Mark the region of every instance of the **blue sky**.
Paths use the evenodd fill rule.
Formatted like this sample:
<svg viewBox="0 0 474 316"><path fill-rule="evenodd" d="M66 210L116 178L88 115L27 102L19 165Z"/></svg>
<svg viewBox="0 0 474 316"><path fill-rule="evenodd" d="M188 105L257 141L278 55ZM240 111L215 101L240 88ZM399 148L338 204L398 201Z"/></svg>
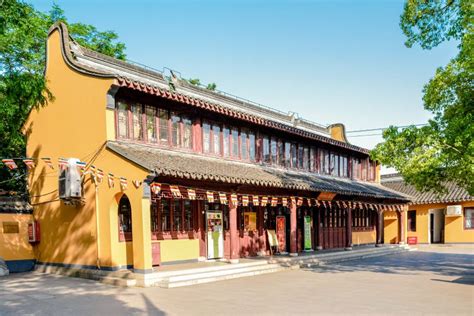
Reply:
<svg viewBox="0 0 474 316"><path fill-rule="evenodd" d="M91 23L102 30L115 30L127 47L127 58L158 69L167 67L177 70L186 78L200 78L203 83L215 82L220 90L235 94L286 112L293 111L308 119L325 124L340 122L345 124L348 131L371 128L424 123L431 116L422 108L422 87L432 76L436 68L444 65L457 53L456 43L448 43L427 52L415 47L409 49L404 46L404 37L398 24L404 1L389 0L263 1L90 1L57 1L71 22ZM369 148L382 140L380 136L350 137L352 143ZM39 10L48 11L52 1L29 1Z"/></svg>

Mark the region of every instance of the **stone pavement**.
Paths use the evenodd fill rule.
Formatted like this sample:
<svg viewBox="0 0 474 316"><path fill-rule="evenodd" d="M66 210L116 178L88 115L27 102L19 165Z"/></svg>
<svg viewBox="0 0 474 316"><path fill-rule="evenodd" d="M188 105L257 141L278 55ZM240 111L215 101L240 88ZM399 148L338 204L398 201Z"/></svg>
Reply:
<svg viewBox="0 0 474 316"><path fill-rule="evenodd" d="M474 256L470 248L457 250L447 247L427 247L418 251L348 262L315 269L304 269L174 289L148 288L118 288L87 280L35 273L14 274L0 279L0 315L23 315L27 314L44 315L178 315L265 315L330 314L369 314L373 315L390 314L407 314L474 315Z"/></svg>

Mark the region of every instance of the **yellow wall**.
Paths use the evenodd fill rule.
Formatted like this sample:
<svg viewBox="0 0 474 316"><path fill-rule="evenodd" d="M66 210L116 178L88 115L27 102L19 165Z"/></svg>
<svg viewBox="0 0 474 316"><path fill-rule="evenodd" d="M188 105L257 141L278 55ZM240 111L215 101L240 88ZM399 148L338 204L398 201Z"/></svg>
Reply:
<svg viewBox="0 0 474 316"><path fill-rule="evenodd" d="M55 171L40 161L29 177L29 186L32 202L35 206L34 217L41 223L41 243L35 247L39 262L90 265L95 266L97 262L96 198L95 187L88 176L84 184L85 197L83 206L68 206L58 200L58 171L57 162L59 157L74 157L103 169L105 173L111 172L117 177L121 176L128 178L128 188L125 192L129 198L132 205L132 213L142 211L142 188L136 189L131 180L144 180L148 172L104 148L105 140L114 138L113 131L110 127L114 120L106 110L106 95L114 80L97 78L78 73L66 64L61 53L60 34L56 29L49 37L47 43L47 61L46 76L49 88L54 96L54 100L44 107L31 112L23 130L27 137L27 156L37 158L50 156L55 166ZM100 265L105 266L123 266L133 264L133 243L118 242L118 228L117 205L122 194L117 178L114 188L108 188L106 176L98 189L98 199L100 255Z"/></svg>
<svg viewBox="0 0 474 316"><path fill-rule="evenodd" d="M352 241L353 245L360 245L365 244L376 243L376 233L375 229L370 231L358 232L352 232Z"/></svg>
<svg viewBox="0 0 474 316"><path fill-rule="evenodd" d="M387 244L395 244L399 242L399 224L397 214L397 212L393 211L388 211L383 213L384 215L384 243Z"/></svg>
<svg viewBox="0 0 474 316"><path fill-rule="evenodd" d="M32 215L26 214L0 214L0 257L6 260L30 260L35 258L32 245L28 241L28 223L32 221ZM13 233L5 234L3 230L3 222L15 222L19 224L19 233Z"/></svg>
<svg viewBox="0 0 474 316"><path fill-rule="evenodd" d="M199 240L196 239L192 240L182 239L180 240L163 240L159 241L160 245L161 261L165 263L174 261L187 260L198 259L199 255Z"/></svg>
<svg viewBox="0 0 474 316"><path fill-rule="evenodd" d="M445 204L434 204L412 205L409 206L409 210L416 210L417 214L416 232L407 231L407 237L416 236L418 239L418 243L429 243L429 209L442 209L447 207L447 205L462 205L463 207L474 207L474 201L470 202L465 202ZM474 230L468 230L464 229L464 211L462 216L450 217L445 217L445 243L474 243Z"/></svg>

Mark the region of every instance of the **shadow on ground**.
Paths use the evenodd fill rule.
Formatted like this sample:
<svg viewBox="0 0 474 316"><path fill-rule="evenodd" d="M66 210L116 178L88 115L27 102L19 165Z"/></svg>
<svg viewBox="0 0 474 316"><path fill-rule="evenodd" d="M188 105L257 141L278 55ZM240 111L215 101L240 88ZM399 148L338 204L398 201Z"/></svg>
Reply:
<svg viewBox="0 0 474 316"><path fill-rule="evenodd" d="M379 273L402 274L410 275L421 272L428 272L442 276L459 277L458 279L451 281L457 283L474 285L474 255L464 254L451 254L431 252L405 252L407 253L397 254L387 256L350 261L333 264L326 266L322 266L311 268L303 268L303 270L318 273L345 273L365 271ZM437 281L449 282L444 280Z"/></svg>
<svg viewBox="0 0 474 316"><path fill-rule="evenodd" d="M23 315L27 314L42 315L51 315L58 314L58 306L61 314L69 310L71 314L94 315L129 315L133 314L166 315L142 293L141 298L143 308L129 307L125 302L126 298L131 295L139 300L141 296L131 293L127 288L112 287L89 280L67 278L59 276L36 273L21 273L12 275L2 278L0 285L0 315ZM71 281L75 283L72 288Z"/></svg>

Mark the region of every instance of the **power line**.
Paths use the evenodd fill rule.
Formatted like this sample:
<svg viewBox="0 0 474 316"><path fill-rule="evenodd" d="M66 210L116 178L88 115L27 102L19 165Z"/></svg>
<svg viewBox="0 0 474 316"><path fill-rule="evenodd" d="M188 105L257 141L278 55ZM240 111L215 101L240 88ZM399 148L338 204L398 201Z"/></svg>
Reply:
<svg viewBox="0 0 474 316"><path fill-rule="evenodd" d="M376 134L372 134L358 135L349 135L348 137L354 138L357 137L362 137L377 136L382 136L382 133L374 133Z"/></svg>
<svg viewBox="0 0 474 316"><path fill-rule="evenodd" d="M346 133L357 133L361 132L378 131L382 131L388 129L388 127L383 127L385 128L376 128L370 129L358 130L346 131ZM404 128L412 126L418 127L420 126L424 126L429 125L425 123L423 124L416 124L410 125L398 126L394 126L392 127L400 128ZM354 137L353 135L352 137Z"/></svg>

